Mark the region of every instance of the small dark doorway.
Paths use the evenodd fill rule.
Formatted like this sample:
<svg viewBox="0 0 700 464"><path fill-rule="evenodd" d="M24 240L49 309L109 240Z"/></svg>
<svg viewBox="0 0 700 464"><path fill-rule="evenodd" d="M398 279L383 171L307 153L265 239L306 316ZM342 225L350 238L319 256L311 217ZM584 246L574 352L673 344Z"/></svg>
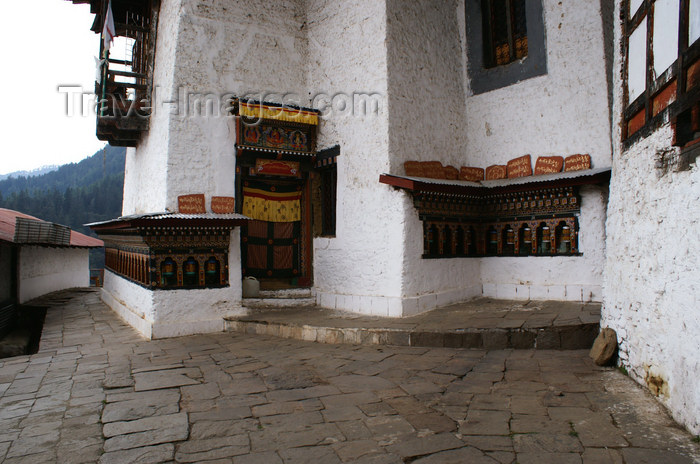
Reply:
<svg viewBox="0 0 700 464"><path fill-rule="evenodd" d="M255 208L255 215L249 212L249 217L257 218L250 221L241 229L242 276L252 276L261 280L261 288L280 288L310 285L308 266L304 258L305 254L310 248L310 221L307 186L307 175L297 179L264 178L260 176L244 175L242 185L242 199L248 209ZM271 220L262 220L261 217L266 217Z"/></svg>

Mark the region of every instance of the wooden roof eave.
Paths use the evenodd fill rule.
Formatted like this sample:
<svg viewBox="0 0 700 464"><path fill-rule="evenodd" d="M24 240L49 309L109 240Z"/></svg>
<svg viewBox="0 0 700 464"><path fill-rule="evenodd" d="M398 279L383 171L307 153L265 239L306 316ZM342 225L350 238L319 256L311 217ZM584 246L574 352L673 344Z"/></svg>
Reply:
<svg viewBox="0 0 700 464"><path fill-rule="evenodd" d="M440 193L458 195L478 195L483 191L483 187L477 185L471 186L461 185L445 184L431 183L409 178L387 174L381 174L379 181L382 183L413 192Z"/></svg>
<svg viewBox="0 0 700 464"><path fill-rule="evenodd" d="M187 219L173 218L171 219L160 219L156 220L142 219L133 221L135 227L141 228L150 227L216 227L233 228L244 225L249 219Z"/></svg>
<svg viewBox="0 0 700 464"><path fill-rule="evenodd" d="M537 178L541 176L530 176L526 178L508 179L498 183L503 185L489 185L490 180L483 183L460 181L445 181L435 182L431 179L385 174L380 175L379 182L398 188L417 193L438 193L452 195L468 196L524 192L536 189L556 188L586 185L593 185L609 183L612 171L608 168L592 172L580 171L579 175L560 176L552 175L542 179ZM515 181L518 183L507 183Z"/></svg>
<svg viewBox="0 0 700 464"><path fill-rule="evenodd" d="M91 224L87 225L96 232L131 233L137 232L138 229L154 227L216 227L233 228L244 225L248 220L247 218L161 218L157 219L149 218L136 218L125 220L117 219L101 223Z"/></svg>

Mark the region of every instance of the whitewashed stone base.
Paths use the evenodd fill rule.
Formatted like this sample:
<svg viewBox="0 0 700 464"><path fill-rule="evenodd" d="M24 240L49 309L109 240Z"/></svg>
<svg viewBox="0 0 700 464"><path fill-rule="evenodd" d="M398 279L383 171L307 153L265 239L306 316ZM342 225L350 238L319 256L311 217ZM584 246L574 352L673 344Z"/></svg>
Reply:
<svg viewBox="0 0 700 464"><path fill-rule="evenodd" d="M535 285L493 284L484 283L482 296L497 299L522 300L549 300L585 302L602 302L602 293L600 285L551 285L547 286Z"/></svg>
<svg viewBox="0 0 700 464"><path fill-rule="evenodd" d="M334 309L362 314L387 317L404 317L416 315L443 306L473 298L481 295L481 285L460 289L455 289L441 292L409 297L362 296L337 294L328 292L316 291L316 302L318 306L330 309Z"/></svg>
<svg viewBox="0 0 700 464"><path fill-rule="evenodd" d="M123 319L145 337L151 339L164 338L224 331L224 316L240 311L241 290L237 287L229 287L213 289L190 290L154 291L142 287L106 270L102 297L103 301Z"/></svg>
<svg viewBox="0 0 700 464"><path fill-rule="evenodd" d="M133 327L146 338L152 339L153 315L153 305L152 292L121 277L105 268L103 288L101 295L104 302L126 322Z"/></svg>
<svg viewBox="0 0 700 464"><path fill-rule="evenodd" d="M148 339L152 339L152 322L146 320L140 317L134 310L118 299L104 287L101 293L101 297L104 303L108 305L118 316L135 329L142 335ZM106 277L107 272L105 272Z"/></svg>

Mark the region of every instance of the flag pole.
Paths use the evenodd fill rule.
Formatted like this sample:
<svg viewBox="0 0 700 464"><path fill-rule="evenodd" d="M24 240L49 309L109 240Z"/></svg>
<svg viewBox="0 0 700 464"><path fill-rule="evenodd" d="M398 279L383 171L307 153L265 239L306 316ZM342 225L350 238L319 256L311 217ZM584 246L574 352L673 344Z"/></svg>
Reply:
<svg viewBox="0 0 700 464"><path fill-rule="evenodd" d="M109 61L109 50L116 32L115 29L111 5L111 0L108 0L104 17L102 35L103 65L102 86L100 112L100 116L104 116L106 108L105 102L106 100L106 91L108 75Z"/></svg>

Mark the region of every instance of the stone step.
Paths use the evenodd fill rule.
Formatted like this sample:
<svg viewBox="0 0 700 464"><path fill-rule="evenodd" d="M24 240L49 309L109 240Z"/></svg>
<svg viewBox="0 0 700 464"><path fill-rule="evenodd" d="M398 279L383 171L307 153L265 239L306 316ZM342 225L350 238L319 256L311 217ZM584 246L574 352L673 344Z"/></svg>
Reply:
<svg viewBox="0 0 700 464"><path fill-rule="evenodd" d="M311 288L291 288L293 289L263 290L259 291L260 298L273 298L280 299L303 298L310 298L313 296Z"/></svg>
<svg viewBox="0 0 700 464"><path fill-rule="evenodd" d="M522 311L508 312L510 316L521 316L530 319L508 318L480 321L472 315L453 311L442 317L446 312L439 309L426 316L420 316L424 321L416 323L416 318L397 319L354 315L315 307L290 308L286 311L276 311L260 309L245 316L233 316L225 318L225 329L230 332L265 335L331 344L356 344L489 349L589 349L599 331L599 305L577 311L576 315L563 311L559 314L549 314L546 318L538 310L533 314L526 314ZM461 327L452 322L462 320Z"/></svg>
<svg viewBox="0 0 700 464"><path fill-rule="evenodd" d="M316 301L314 297L307 297L295 296L297 297L279 298L281 297L249 298L244 298L242 301L242 306L247 309L252 310L263 310L267 309L272 310L278 310L292 308L308 307L316 305Z"/></svg>

